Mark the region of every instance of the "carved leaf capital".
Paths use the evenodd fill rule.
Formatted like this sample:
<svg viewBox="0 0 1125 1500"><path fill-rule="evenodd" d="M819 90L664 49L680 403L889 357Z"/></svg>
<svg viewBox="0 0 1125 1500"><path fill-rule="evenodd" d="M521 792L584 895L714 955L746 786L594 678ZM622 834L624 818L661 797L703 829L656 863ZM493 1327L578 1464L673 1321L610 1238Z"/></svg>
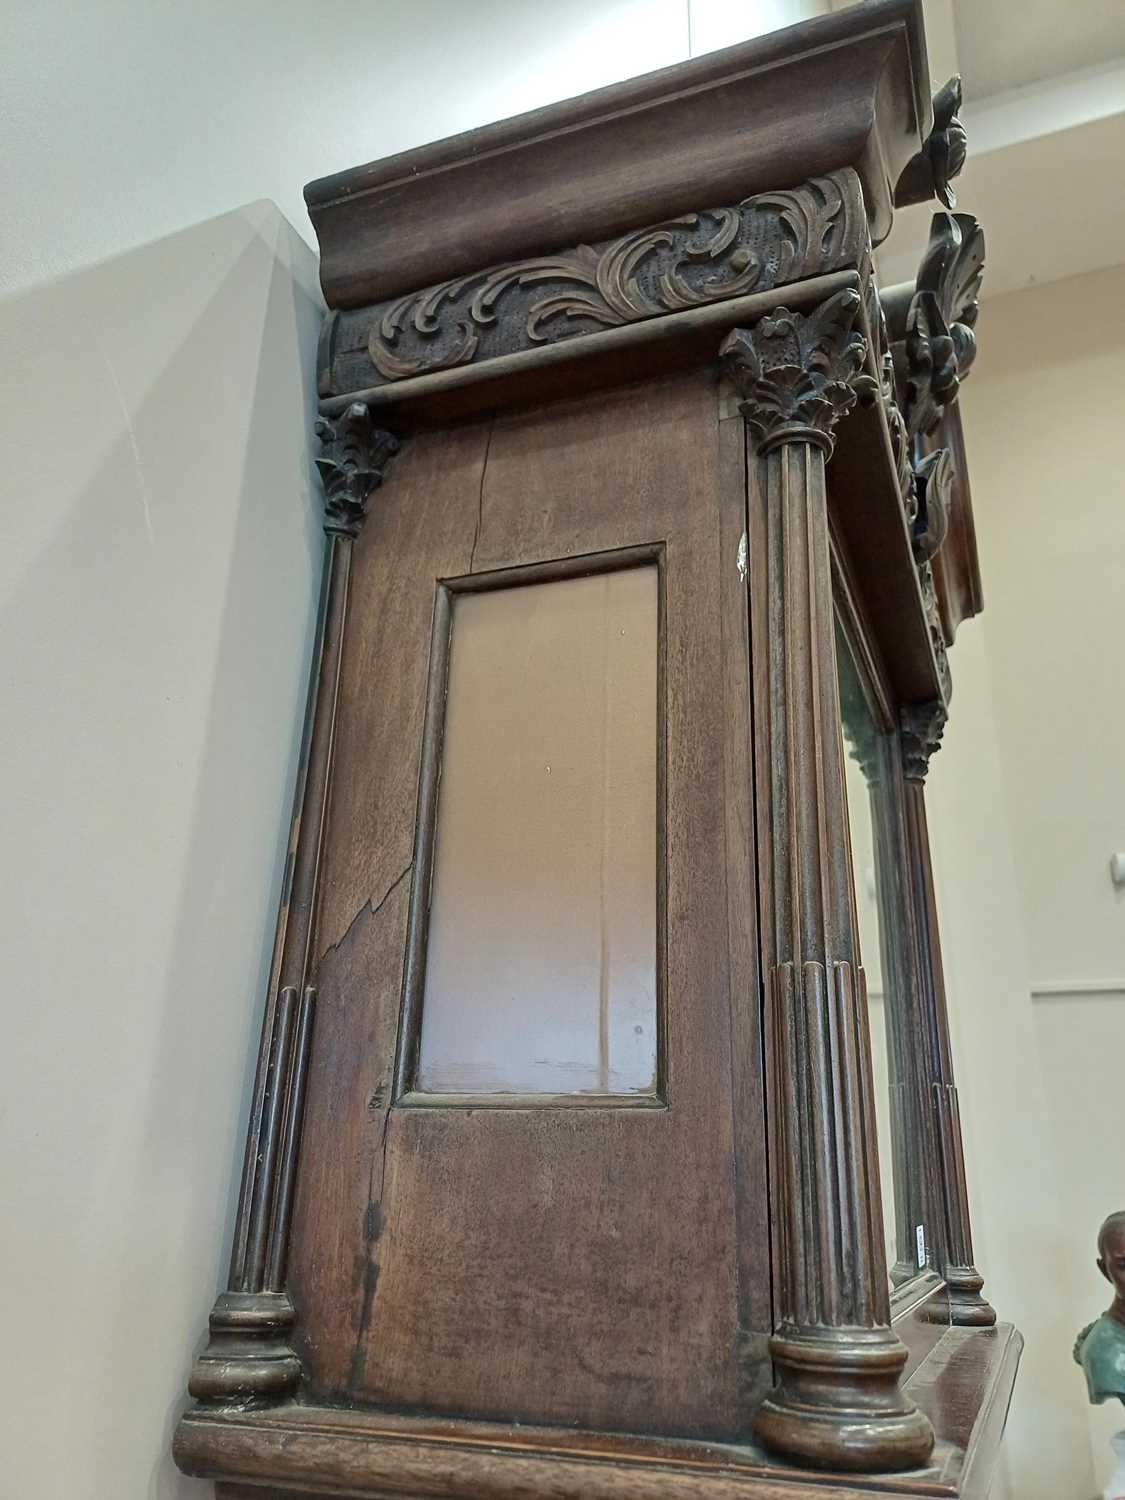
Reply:
<svg viewBox="0 0 1125 1500"><path fill-rule="evenodd" d="M326 531L356 536L365 516L369 497L382 481L386 464L399 447L399 442L392 434L375 426L370 408L364 402L352 402L337 418L318 417L315 429L322 445L322 453L315 461L325 491Z"/></svg>
<svg viewBox="0 0 1125 1500"><path fill-rule="evenodd" d="M904 774L908 780L923 781L927 773L931 756L939 747L947 719L946 708L939 700L924 703L904 706L900 711L900 732Z"/></svg>
<svg viewBox="0 0 1125 1500"><path fill-rule="evenodd" d="M806 316L781 307L761 319L752 329L734 328L719 350L727 373L740 393L740 409L766 451L783 442L810 441L830 453L836 423L855 403L858 395L872 395L870 378L863 374L867 340L852 327L861 303L859 291L847 287Z"/></svg>

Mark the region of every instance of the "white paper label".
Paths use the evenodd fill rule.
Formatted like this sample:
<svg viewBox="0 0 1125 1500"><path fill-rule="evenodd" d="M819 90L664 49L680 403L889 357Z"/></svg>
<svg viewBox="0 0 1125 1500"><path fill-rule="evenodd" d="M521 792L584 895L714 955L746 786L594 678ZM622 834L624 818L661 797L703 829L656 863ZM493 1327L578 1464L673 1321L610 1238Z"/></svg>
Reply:
<svg viewBox="0 0 1125 1500"><path fill-rule="evenodd" d="M917 1260L918 1269L923 1269L926 1264L926 1251L924 1226L920 1224L916 1228Z"/></svg>

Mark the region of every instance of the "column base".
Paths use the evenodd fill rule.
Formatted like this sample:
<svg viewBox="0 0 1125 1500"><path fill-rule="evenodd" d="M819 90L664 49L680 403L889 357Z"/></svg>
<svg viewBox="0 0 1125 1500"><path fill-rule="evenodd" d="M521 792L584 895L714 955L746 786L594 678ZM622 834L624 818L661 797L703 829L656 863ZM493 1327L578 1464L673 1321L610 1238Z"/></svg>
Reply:
<svg viewBox="0 0 1125 1500"><path fill-rule="evenodd" d="M951 1322L957 1326L989 1327L995 1325L997 1318L996 1312L982 1295L983 1278L974 1266L956 1266L946 1268L945 1274L949 1295Z"/></svg>
<svg viewBox="0 0 1125 1500"><path fill-rule="evenodd" d="M907 1357L906 1350L890 1328L818 1328L814 1330L784 1330L770 1341L778 1383L756 1413L753 1430L759 1441L777 1454L808 1467L871 1473L898 1471L923 1466L932 1451L935 1436L929 1421L904 1395L898 1382Z"/></svg>
<svg viewBox="0 0 1125 1500"><path fill-rule="evenodd" d="M285 1292L244 1293L227 1291L219 1295L209 1319L210 1339L194 1363L189 1380L189 1393L198 1401L209 1404L226 1404L251 1401L279 1401L296 1393L304 1374L299 1360L290 1346L289 1337L294 1321L294 1307Z"/></svg>

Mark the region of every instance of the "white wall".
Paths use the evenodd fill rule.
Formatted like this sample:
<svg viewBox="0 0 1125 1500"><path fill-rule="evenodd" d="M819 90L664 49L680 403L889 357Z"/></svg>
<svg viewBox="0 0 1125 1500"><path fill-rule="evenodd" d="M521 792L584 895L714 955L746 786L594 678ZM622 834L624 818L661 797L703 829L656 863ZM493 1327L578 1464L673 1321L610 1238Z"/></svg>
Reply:
<svg viewBox="0 0 1125 1500"><path fill-rule="evenodd" d="M1076 1330L1069 1303L1057 1290L1068 1285L1076 1248L1072 1229L1057 1212L1060 1178L1029 996L1024 919L1016 883L1004 795L1006 767L993 713L994 665L986 655L982 621L962 625L953 653L954 706L941 748L930 764L927 798L977 1262L985 1277L985 1293L1003 1320L1016 1323L1026 1340L993 1500L1088 1500L1093 1488L1084 1388L1069 1354Z"/></svg>
<svg viewBox="0 0 1125 1500"><path fill-rule="evenodd" d="M271 198L299 231L312 239L300 189L308 180L662 66L829 8L827 0L404 0L96 0L46 0L22 6L10 2L0 7L0 201L4 203L0 291L24 287L259 198Z"/></svg>
<svg viewBox="0 0 1125 1500"><path fill-rule="evenodd" d="M997 1293L997 1305L1021 1324L1042 1350L1042 1374L1022 1379L1016 1415L1034 1394L1044 1432L1084 1388L1069 1354L1075 1331L1109 1304L1109 1290L1093 1266L1096 1229L1107 1212L1125 1207L1121 1154L1121 1064L1125 1054L1125 894L1112 887L1107 863L1112 850L1125 847L1125 673L1122 668L1121 571L1125 561L1125 496L1120 475L1120 430L1125 388L1125 266L985 302L980 319L980 356L962 397L986 598L983 618L960 634L953 655L956 695L950 735L955 745L984 713L992 719L998 762L991 784L996 806L979 812L1008 825L1013 862L1002 874L978 863L968 840L973 822L950 811L947 900L975 891L984 910L1016 900L1022 920L1022 967L1001 965L990 988L965 972L955 1022L968 1042L1004 995L1010 1015L999 1057L957 1061L980 1081L967 1103L978 1139L970 1158L980 1192L977 1217L993 1246L982 1253L992 1290L1013 1260L1027 1276L1028 1242L1016 1236L1025 1191L1052 1243L1043 1247L1038 1305L1022 1316ZM1004 1097L989 1080L989 1068L1012 1075L1004 1050L1014 1042L1024 1064L1032 1037L1041 1064L1019 1106L1029 1134L997 1153L992 1132L1003 1125ZM1117 1404L1089 1412L1097 1483L1109 1478L1107 1435L1125 1424ZM988 782L990 759L947 762L945 749L935 762L936 778L964 777L964 797ZM972 631L987 649L988 702L967 712L965 684L973 682ZM1042 1126L1048 1126L1059 1175L1036 1182ZM946 939L956 963L955 917L949 912ZM1021 1443L1014 1421L1010 1452Z"/></svg>
<svg viewBox="0 0 1125 1500"><path fill-rule="evenodd" d="M0 1051L0 1201L3 1212L3 1492L27 1500L154 1500L209 1492L175 1474L167 1447L211 1300L226 1274L237 1166L285 843L321 550L308 458L319 303L312 254L269 204L217 219L0 305L0 443L6 466L0 561L0 638L3 642L2 950L5 955L4 1035Z"/></svg>

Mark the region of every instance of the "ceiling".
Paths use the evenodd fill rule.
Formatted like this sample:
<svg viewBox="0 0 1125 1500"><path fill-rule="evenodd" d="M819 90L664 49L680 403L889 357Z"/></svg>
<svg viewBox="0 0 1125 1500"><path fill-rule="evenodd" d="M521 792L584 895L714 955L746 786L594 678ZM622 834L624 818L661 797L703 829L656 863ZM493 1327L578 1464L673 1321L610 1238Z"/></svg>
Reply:
<svg viewBox="0 0 1125 1500"><path fill-rule="evenodd" d="M1125 59L1125 0L952 0L955 34L966 99L973 101L1115 59Z"/></svg>
<svg viewBox="0 0 1125 1500"><path fill-rule="evenodd" d="M968 135L968 162L955 184L959 210L975 214L986 230L987 256L983 293L986 298L1125 262L1125 193L1122 189L1122 163L1125 159L1125 0L924 0L928 47L934 88L956 71L963 76L966 102L960 114ZM928 236L933 204L899 212L891 236L877 256L884 286L913 279Z"/></svg>

